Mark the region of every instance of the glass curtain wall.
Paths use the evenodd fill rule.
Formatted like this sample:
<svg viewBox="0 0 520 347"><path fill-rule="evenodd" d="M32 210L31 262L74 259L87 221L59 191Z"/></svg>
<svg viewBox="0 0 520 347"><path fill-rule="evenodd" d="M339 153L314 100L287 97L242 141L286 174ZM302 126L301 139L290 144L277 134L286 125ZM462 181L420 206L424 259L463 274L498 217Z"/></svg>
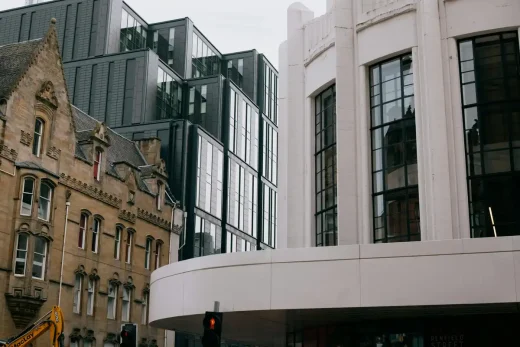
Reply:
<svg viewBox="0 0 520 347"><path fill-rule="evenodd" d="M464 125L471 233L471 237L492 237L520 235L520 228L519 198L520 194L520 65L518 32L506 32L466 39L459 42L459 56Z"/></svg>
<svg viewBox="0 0 520 347"><path fill-rule="evenodd" d="M126 10L122 9L121 25L120 38L120 52L122 52L134 50L141 49L146 47L147 33L146 29L142 27L140 23L130 14Z"/></svg>
<svg viewBox="0 0 520 347"><path fill-rule="evenodd" d="M156 120L163 119L180 118L182 110L182 83L175 80L161 68L158 68L157 90L156 115Z"/></svg>
<svg viewBox="0 0 520 347"><path fill-rule="evenodd" d="M192 42L192 78L204 77L219 74L220 69L219 68L221 63L218 55L193 31Z"/></svg>
<svg viewBox="0 0 520 347"><path fill-rule="evenodd" d="M374 243L391 242L420 241L419 201L417 163L414 93L414 84L411 53L371 66L370 71L371 118L373 190Z"/></svg>

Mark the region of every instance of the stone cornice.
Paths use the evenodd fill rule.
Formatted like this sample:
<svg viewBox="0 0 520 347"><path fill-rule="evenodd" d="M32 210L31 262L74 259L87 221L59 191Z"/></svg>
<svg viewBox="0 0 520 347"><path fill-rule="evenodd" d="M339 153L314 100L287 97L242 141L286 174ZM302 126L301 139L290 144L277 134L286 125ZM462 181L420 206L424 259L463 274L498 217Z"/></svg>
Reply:
<svg viewBox="0 0 520 347"><path fill-rule="evenodd" d="M90 185L77 179L63 173L60 176L59 182L64 185L70 188L80 192L93 198L116 208L121 208L122 200L115 196L102 191L102 190L92 185Z"/></svg>
<svg viewBox="0 0 520 347"><path fill-rule="evenodd" d="M123 220L127 221L133 224L135 224L136 220L136 215L133 213L129 211L125 210L120 210L118 217Z"/></svg>
<svg viewBox="0 0 520 347"><path fill-rule="evenodd" d="M170 230L170 222L164 219L159 216L152 213L139 208L136 210L138 211L137 216L140 220L141 219L168 231Z"/></svg>

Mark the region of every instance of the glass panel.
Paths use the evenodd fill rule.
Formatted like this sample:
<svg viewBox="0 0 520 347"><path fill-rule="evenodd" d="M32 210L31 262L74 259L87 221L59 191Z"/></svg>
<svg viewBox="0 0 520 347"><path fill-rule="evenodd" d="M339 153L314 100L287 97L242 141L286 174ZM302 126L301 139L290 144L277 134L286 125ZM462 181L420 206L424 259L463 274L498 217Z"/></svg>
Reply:
<svg viewBox="0 0 520 347"><path fill-rule="evenodd" d="M459 44L460 56L460 60L463 61L469 60L473 59L473 49L472 42L470 41L464 41L466 42L462 42Z"/></svg>
<svg viewBox="0 0 520 347"><path fill-rule="evenodd" d="M383 123L386 123L398 120L402 118L402 107L401 100L397 100L383 105Z"/></svg>

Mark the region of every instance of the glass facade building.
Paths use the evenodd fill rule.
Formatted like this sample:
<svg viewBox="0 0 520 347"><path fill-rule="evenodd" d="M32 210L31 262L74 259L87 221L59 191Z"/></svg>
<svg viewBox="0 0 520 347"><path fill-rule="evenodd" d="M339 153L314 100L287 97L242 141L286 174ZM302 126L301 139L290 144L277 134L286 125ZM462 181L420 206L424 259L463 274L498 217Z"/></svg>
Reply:
<svg viewBox="0 0 520 347"><path fill-rule="evenodd" d="M167 165L170 188L180 206L187 212L185 244L178 253L181 260L217 253L259 250L275 247L277 229L278 113L277 86L278 73L265 56L253 50L223 55L188 18L149 24L122 0L63 0L0 12L0 45L42 37L46 32L50 18L55 17L69 94L73 104L126 137L136 141L149 138L160 138L161 154Z"/></svg>

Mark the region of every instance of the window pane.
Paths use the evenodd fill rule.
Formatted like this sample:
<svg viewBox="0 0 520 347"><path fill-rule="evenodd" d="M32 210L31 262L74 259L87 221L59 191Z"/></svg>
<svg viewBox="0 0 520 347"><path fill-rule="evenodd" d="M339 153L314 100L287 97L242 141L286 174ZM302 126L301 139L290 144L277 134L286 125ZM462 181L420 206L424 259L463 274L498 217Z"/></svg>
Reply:
<svg viewBox="0 0 520 347"><path fill-rule="evenodd" d="M49 219L50 210L51 194L52 189L51 188L48 184L42 183L40 186L40 195L38 207L38 218L45 220Z"/></svg>
<svg viewBox="0 0 520 347"><path fill-rule="evenodd" d="M373 78L371 90L377 91L380 85L383 97L382 114L382 123L390 123L386 126L380 127L380 106L375 107L374 100L371 100L372 112L372 183L374 197L373 216L374 242L412 241L420 237L418 232L412 237L408 231L412 228L413 223L419 224L418 220L410 220L408 211L410 189L416 191L418 182L417 173L417 158L415 122L414 86L412 55L408 54L398 58L372 67L370 71L381 71L382 81ZM414 226L414 230L418 230L418 226Z"/></svg>

